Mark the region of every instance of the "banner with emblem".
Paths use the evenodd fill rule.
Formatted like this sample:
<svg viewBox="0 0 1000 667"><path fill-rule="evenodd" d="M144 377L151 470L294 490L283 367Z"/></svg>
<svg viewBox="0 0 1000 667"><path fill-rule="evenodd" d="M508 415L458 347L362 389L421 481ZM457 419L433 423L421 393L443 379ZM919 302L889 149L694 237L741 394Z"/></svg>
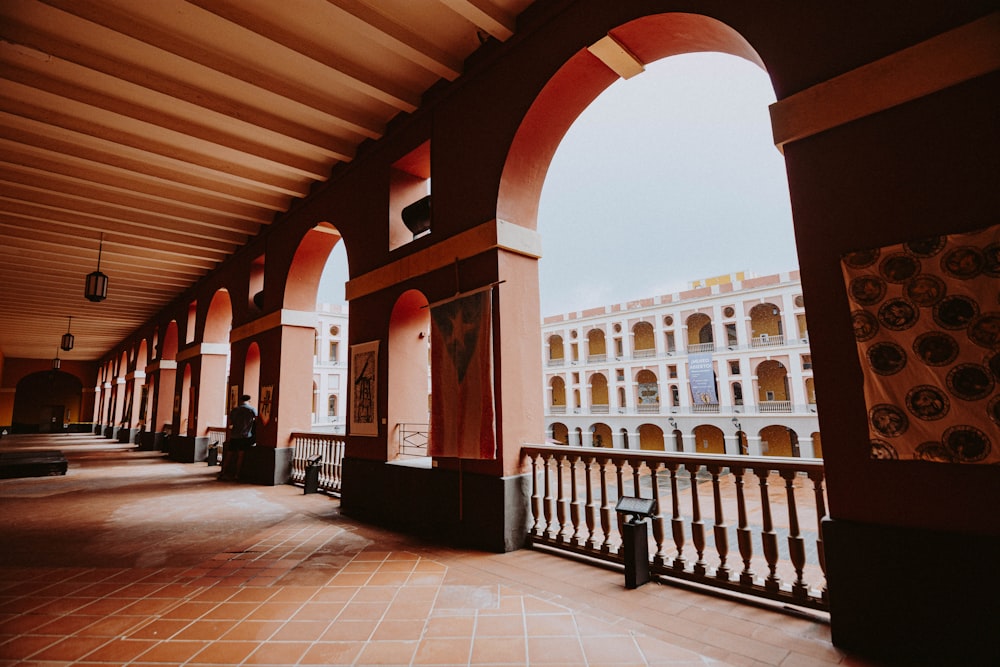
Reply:
<svg viewBox="0 0 1000 667"><path fill-rule="evenodd" d="M852 310L851 317L864 377L864 393L867 406L872 457L972 464L1000 464L1000 308L1000 224L980 231L915 240L893 246L850 253L842 258L842 267Z"/></svg>
<svg viewBox="0 0 1000 667"><path fill-rule="evenodd" d="M449 301L431 307L432 410L429 455L473 459L494 459L496 454L495 421L493 387L492 290L486 290Z"/></svg>

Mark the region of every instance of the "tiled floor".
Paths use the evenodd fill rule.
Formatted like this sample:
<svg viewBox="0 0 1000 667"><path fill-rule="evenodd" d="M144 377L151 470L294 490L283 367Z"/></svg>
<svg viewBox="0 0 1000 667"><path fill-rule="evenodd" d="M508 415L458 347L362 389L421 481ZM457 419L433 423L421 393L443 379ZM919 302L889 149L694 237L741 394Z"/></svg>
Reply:
<svg viewBox="0 0 1000 667"><path fill-rule="evenodd" d="M71 461L67 476L0 481L0 666L113 665L617 665L866 665L832 647L827 624L654 583L626 591L622 574L537 551L490 554L434 546L341 517L337 500L289 486L259 487L215 481L216 467L166 462L158 453L133 452L86 436L56 436L55 444ZM26 445L5 437L0 451Z"/></svg>

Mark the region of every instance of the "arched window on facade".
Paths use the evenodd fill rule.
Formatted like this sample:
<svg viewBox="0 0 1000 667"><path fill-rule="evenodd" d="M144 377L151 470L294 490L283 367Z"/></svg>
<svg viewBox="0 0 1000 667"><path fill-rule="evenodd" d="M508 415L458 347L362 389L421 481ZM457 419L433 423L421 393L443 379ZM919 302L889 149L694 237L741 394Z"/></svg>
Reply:
<svg viewBox="0 0 1000 667"><path fill-rule="evenodd" d="M606 337L604 331L600 329L592 329L587 333L588 349L588 354L587 361L593 363L602 362L607 359Z"/></svg>
<svg viewBox="0 0 1000 667"><path fill-rule="evenodd" d="M714 337L711 318L707 315L702 313L695 313L688 318L686 323L687 341L687 348L688 352L705 352L714 350Z"/></svg>
<svg viewBox="0 0 1000 667"><path fill-rule="evenodd" d="M590 411L593 413L609 413L608 380L602 373L594 373L590 379Z"/></svg>
<svg viewBox="0 0 1000 667"><path fill-rule="evenodd" d="M554 366L563 365L565 362L565 350L562 337L558 335L549 336L548 343L548 365Z"/></svg>
<svg viewBox="0 0 1000 667"><path fill-rule="evenodd" d="M773 303L762 303L754 306L750 311L751 347L770 347L784 344L783 329L780 309Z"/></svg>
<svg viewBox="0 0 1000 667"><path fill-rule="evenodd" d="M638 322L632 327L633 341L633 356L636 358L643 358L654 357L656 353L655 348L655 338L652 324L645 322Z"/></svg>

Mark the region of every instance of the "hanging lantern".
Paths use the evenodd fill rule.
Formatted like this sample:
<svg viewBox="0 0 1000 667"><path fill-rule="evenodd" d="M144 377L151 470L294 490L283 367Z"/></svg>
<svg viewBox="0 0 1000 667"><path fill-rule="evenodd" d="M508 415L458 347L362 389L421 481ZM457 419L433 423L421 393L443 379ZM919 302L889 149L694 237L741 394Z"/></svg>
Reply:
<svg viewBox="0 0 1000 667"><path fill-rule="evenodd" d="M58 349L55 357L52 361L52 370L56 370L60 369L61 363L61 361L58 354Z"/></svg>
<svg viewBox="0 0 1000 667"><path fill-rule="evenodd" d="M74 346L75 338L70 332L72 318L73 317L69 316L69 322L67 331L62 337L60 346L62 350L67 351L72 350Z"/></svg>
<svg viewBox="0 0 1000 667"><path fill-rule="evenodd" d="M100 264L103 247L103 233L101 233L101 238L97 265L97 269L86 276L85 291L85 298L93 302L99 302L107 298L108 276L100 271Z"/></svg>

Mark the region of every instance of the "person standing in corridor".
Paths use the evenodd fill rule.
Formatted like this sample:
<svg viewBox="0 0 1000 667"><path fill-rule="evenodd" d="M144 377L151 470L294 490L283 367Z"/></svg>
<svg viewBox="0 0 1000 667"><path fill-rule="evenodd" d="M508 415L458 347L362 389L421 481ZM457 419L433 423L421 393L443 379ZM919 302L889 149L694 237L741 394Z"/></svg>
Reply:
<svg viewBox="0 0 1000 667"><path fill-rule="evenodd" d="M219 476L219 480L238 480L243 464L245 453L255 442L255 435L254 430L257 413L254 407L250 404L251 396L244 393L240 398L241 403L230 411L228 418L229 437L223 452L223 459Z"/></svg>

